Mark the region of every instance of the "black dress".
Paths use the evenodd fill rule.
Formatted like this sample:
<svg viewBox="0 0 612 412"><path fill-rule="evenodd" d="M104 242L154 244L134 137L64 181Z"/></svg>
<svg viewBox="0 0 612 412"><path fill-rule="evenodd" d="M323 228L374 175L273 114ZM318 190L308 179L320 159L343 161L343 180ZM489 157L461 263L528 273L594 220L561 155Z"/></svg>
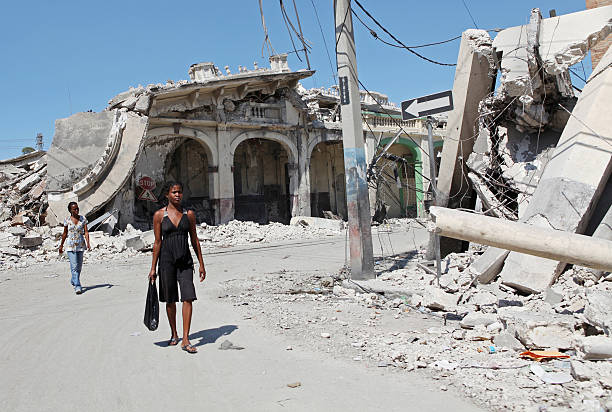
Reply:
<svg viewBox="0 0 612 412"><path fill-rule="evenodd" d="M165 302L178 302L179 298L178 291L180 287L180 301L191 301L197 299L193 282L193 260L189 249L188 240L190 225L186 210L184 210L179 223L175 226L170 219L166 209L161 223L162 241L158 266L158 272L160 276L160 284L159 289L160 301Z"/></svg>

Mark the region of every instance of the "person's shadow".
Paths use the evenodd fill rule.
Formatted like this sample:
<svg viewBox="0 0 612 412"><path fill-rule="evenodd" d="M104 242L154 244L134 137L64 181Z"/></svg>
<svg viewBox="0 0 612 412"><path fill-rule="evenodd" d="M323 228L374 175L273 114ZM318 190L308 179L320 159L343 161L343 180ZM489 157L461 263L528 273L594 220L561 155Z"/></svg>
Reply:
<svg viewBox="0 0 612 412"><path fill-rule="evenodd" d="M96 289L99 288L105 288L109 289L113 287L115 285L106 283L107 284L101 284L89 286L83 286L82 289L82 293L84 293L90 290Z"/></svg>
<svg viewBox="0 0 612 412"><path fill-rule="evenodd" d="M215 343L220 337L229 335L238 328L236 325L226 325L216 328L208 329L193 333L189 335L189 338L192 343L192 345L196 347L211 343ZM154 342L155 345L159 346L164 347L168 346L168 340L163 340L165 341ZM198 340L198 343L193 343L194 340Z"/></svg>

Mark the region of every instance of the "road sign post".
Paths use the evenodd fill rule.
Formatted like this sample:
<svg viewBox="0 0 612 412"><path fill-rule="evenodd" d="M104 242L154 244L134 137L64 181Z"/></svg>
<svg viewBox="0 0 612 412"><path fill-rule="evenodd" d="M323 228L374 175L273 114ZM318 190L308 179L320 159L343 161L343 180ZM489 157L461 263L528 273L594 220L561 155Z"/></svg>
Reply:
<svg viewBox="0 0 612 412"><path fill-rule="evenodd" d="M360 100L352 19L349 0L336 0L335 5L335 15L338 71L340 95L344 155L349 233L351 277L355 279L371 279L375 277L374 272L373 251L371 233L371 221L368 192L368 186L366 180L366 164Z"/></svg>

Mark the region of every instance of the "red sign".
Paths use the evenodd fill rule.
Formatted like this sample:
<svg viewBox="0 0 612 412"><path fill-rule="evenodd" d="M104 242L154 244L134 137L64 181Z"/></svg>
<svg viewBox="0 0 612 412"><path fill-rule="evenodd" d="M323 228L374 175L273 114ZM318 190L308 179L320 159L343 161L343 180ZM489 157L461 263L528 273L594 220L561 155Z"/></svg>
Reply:
<svg viewBox="0 0 612 412"><path fill-rule="evenodd" d="M156 186L156 182L152 178L147 176L144 176L139 179L138 184L140 187L146 190L153 190Z"/></svg>

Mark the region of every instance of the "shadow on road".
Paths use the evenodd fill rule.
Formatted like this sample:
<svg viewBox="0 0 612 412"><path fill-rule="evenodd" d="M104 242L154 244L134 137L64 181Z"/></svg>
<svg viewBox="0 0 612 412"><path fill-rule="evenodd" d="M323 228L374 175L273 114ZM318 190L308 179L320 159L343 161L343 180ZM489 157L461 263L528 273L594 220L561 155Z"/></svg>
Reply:
<svg viewBox="0 0 612 412"><path fill-rule="evenodd" d="M225 325L220 327L211 329L203 330L189 335L189 339L191 340L200 339L194 346L202 346L209 343L215 343L220 337L229 335L238 328L236 325Z"/></svg>
<svg viewBox="0 0 612 412"><path fill-rule="evenodd" d="M107 284L101 284L89 286L83 286L82 288L82 292L84 293L90 290L96 289L99 288L105 288L109 289L113 287L115 285L106 283Z"/></svg>

